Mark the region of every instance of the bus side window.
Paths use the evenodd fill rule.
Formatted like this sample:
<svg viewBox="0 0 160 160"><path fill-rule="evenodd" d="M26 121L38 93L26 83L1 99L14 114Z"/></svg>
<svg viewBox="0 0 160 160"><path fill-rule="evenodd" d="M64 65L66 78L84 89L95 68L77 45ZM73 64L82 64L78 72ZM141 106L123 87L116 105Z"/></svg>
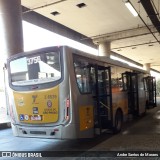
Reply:
<svg viewBox="0 0 160 160"><path fill-rule="evenodd" d="M127 77L126 76L122 74L122 81L123 91L126 91L127 89Z"/></svg>
<svg viewBox="0 0 160 160"><path fill-rule="evenodd" d="M96 81L95 72L95 68L91 66L90 69L90 79L89 77L90 83L89 81L90 85L91 91L94 96L96 93Z"/></svg>
<svg viewBox="0 0 160 160"><path fill-rule="evenodd" d="M90 93L91 91L91 86L90 82L91 84L90 77L90 68L88 64L88 62L77 60L74 63L75 73L77 84L77 85L79 89L82 94L85 93Z"/></svg>
<svg viewBox="0 0 160 160"><path fill-rule="evenodd" d="M144 78L143 79L144 90L147 91L148 90L147 85L147 80L148 79Z"/></svg>

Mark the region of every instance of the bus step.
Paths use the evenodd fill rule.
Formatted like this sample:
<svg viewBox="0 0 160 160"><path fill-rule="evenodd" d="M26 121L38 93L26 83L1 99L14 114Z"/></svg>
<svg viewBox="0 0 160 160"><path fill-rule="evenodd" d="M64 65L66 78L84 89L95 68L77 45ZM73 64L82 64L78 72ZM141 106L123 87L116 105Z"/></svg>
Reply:
<svg viewBox="0 0 160 160"><path fill-rule="evenodd" d="M128 121L130 121L134 119L133 116L133 114L128 114Z"/></svg>
<svg viewBox="0 0 160 160"><path fill-rule="evenodd" d="M112 134L113 133L111 129L106 128L106 129L95 128L95 135L100 135L104 133L111 133Z"/></svg>
<svg viewBox="0 0 160 160"><path fill-rule="evenodd" d="M95 128L94 132L95 130L95 135L100 135L101 134L100 129L101 128Z"/></svg>

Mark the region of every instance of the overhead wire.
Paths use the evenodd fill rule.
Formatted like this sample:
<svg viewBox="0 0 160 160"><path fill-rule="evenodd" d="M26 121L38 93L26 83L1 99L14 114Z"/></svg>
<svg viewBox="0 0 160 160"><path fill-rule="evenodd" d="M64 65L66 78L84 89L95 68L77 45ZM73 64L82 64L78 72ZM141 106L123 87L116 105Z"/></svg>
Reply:
<svg viewBox="0 0 160 160"><path fill-rule="evenodd" d="M141 16L137 11L131 2L130 3L138 14L138 16L147 28L156 40L160 45L160 42L156 36L154 34L146 23Z"/></svg>

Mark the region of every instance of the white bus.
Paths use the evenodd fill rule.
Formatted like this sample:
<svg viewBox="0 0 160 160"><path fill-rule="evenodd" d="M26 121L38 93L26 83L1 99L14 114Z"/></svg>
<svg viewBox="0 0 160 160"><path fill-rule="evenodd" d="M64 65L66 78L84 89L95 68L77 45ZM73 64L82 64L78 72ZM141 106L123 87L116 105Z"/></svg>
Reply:
<svg viewBox="0 0 160 160"><path fill-rule="evenodd" d="M132 67L128 65L105 57L101 57L88 54L67 46L59 46L40 49L28 52L20 53L9 58L7 63L8 75L8 86L7 91L9 99L9 110L11 118L12 129L15 136L30 137L56 138L61 139L91 138L98 134L98 135L109 129L113 130L113 132L120 132L123 122L127 120L130 115L134 117L142 115L146 112L146 91L144 87L144 77L148 75L142 70Z"/></svg>

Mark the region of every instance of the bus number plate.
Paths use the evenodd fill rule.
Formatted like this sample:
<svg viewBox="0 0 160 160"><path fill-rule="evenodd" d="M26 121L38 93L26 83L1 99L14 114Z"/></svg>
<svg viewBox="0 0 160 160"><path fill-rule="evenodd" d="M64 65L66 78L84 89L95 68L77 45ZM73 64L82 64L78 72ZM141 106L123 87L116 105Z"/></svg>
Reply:
<svg viewBox="0 0 160 160"><path fill-rule="evenodd" d="M30 116L30 119L33 121L41 121L42 120L42 116L37 115L35 116Z"/></svg>

